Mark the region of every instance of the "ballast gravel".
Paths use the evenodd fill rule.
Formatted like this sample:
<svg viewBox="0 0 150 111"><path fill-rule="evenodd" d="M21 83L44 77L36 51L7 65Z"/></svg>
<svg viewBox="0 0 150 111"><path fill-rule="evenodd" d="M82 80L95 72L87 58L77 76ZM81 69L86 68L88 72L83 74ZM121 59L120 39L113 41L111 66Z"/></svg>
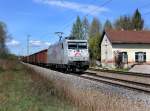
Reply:
<svg viewBox="0 0 150 111"><path fill-rule="evenodd" d="M110 93L124 97L128 98L129 99L137 101L141 101L145 103L145 105L150 105L150 94L141 92L137 92L137 91L121 87L98 82L85 79L81 78L77 76L66 74L59 72L58 72L48 69L33 65L29 64L23 63L24 64L31 68L44 77L45 77L50 80L55 80L60 81L58 80L65 81L69 84L76 88L78 88L84 90L94 90L103 92L107 93L111 94Z"/></svg>

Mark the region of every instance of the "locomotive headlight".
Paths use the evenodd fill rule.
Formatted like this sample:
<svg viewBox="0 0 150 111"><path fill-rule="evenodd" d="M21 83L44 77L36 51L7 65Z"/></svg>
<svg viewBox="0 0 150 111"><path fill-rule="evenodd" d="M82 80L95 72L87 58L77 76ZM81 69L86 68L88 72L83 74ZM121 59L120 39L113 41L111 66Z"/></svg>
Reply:
<svg viewBox="0 0 150 111"><path fill-rule="evenodd" d="M88 60L88 57L84 57L84 60Z"/></svg>

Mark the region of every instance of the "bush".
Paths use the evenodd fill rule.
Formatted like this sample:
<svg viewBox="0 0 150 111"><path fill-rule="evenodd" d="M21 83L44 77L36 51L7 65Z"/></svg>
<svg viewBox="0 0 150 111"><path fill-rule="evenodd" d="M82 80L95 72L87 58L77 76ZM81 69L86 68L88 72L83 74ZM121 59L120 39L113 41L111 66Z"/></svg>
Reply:
<svg viewBox="0 0 150 111"><path fill-rule="evenodd" d="M0 54L0 59L7 60L17 60L17 56L13 54L3 53L4 54Z"/></svg>

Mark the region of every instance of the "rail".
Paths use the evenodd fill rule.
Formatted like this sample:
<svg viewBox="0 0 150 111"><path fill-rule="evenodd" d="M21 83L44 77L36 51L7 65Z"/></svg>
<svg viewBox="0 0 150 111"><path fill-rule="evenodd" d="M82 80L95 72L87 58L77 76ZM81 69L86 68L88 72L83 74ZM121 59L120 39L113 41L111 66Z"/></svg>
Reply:
<svg viewBox="0 0 150 111"><path fill-rule="evenodd" d="M126 71L122 72L124 71L119 71L104 69L106 70L102 69L98 69L90 68L88 69L92 71L97 71L111 73L118 74L129 75L143 77L150 77L150 74L141 73L129 72L124 72Z"/></svg>
<svg viewBox="0 0 150 111"><path fill-rule="evenodd" d="M86 72L84 73L83 73L79 75L75 74L76 73L71 73L71 75L77 76L81 78L89 80L98 82L110 85L117 87L121 87L126 88L132 90L134 90L149 94L150 94L150 84L143 83L132 81L119 79L117 78L106 77L97 75L96 73Z"/></svg>

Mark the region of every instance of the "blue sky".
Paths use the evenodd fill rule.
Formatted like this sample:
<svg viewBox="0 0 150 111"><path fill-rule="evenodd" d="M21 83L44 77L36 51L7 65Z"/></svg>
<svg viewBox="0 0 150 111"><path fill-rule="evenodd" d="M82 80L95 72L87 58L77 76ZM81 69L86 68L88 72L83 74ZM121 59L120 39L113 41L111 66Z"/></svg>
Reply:
<svg viewBox="0 0 150 111"><path fill-rule="evenodd" d="M113 0L109 2L103 6L101 5L108 1L109 0L0 0L0 21L2 21L6 23L9 34L11 34L12 38L11 39L7 41L7 45L12 53L25 55L27 51L27 44L27 35L30 35L30 53L33 53L42 49L46 48L51 44L55 43L59 40L57 36L53 32L61 31L65 33L64 36L65 36L69 35L72 25L72 24L75 20L77 15L79 15L82 19L85 15L89 15L87 16L90 22L92 22L91 21L93 17L97 17L103 24L107 18L108 19L112 21L112 22L121 15L126 15L124 14L130 15L134 12L136 8L139 8L145 21L145 25L146 27L150 27L150 12L150 1L148 0Z"/></svg>

